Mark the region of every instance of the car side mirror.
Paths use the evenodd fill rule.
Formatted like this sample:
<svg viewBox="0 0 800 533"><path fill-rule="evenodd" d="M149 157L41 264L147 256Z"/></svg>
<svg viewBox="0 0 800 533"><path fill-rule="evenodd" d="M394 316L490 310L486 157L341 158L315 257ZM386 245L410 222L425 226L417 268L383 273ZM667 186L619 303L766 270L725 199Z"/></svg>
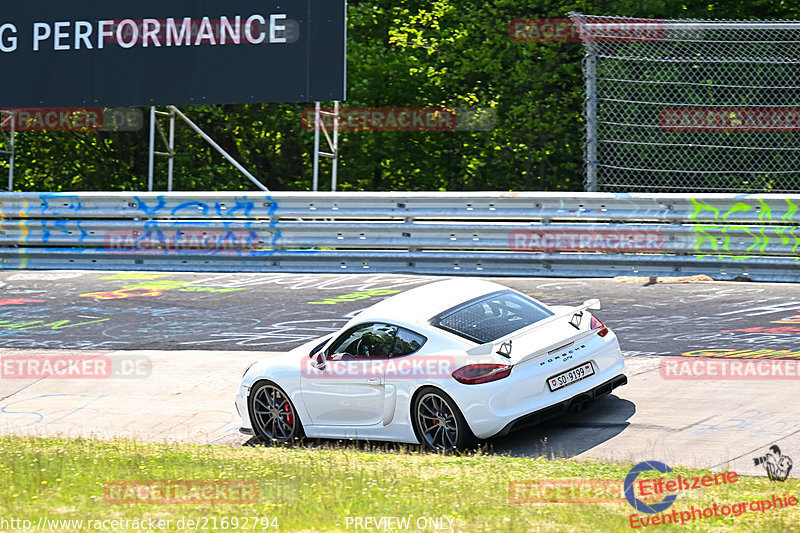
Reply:
<svg viewBox="0 0 800 533"><path fill-rule="evenodd" d="M312 362L312 366L317 369L321 371L325 370L327 360L326 359L324 351L317 353L314 357L314 361Z"/></svg>
<svg viewBox="0 0 800 533"><path fill-rule="evenodd" d="M593 310L601 310L601 304L599 299L591 299L586 301L585 301L583 305L588 307L588 309Z"/></svg>

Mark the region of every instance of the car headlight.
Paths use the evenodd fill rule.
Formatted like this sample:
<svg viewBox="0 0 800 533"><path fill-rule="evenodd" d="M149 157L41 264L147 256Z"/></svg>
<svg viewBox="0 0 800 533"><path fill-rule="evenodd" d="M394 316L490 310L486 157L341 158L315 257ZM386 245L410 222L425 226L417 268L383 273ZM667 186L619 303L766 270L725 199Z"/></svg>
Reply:
<svg viewBox="0 0 800 533"><path fill-rule="evenodd" d="M252 366L256 363L254 362L247 366L247 367L244 372L242 376L243 379L244 377Z"/></svg>

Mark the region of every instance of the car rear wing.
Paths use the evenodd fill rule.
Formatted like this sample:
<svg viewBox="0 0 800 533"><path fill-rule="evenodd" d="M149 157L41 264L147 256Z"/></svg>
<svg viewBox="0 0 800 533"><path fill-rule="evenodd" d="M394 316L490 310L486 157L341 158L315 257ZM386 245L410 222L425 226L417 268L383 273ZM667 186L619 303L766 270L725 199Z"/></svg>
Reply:
<svg viewBox="0 0 800 533"><path fill-rule="evenodd" d="M581 332L581 327L583 312L587 310L601 310L601 305L599 299L591 299L578 306L546 318L498 339L472 348L466 351L469 356L478 356L496 353L506 358L510 358L513 340L520 337L527 335L533 331L551 324L570 316L570 323L578 332L585 333L587 332ZM540 351L545 351L565 344L565 340L562 340Z"/></svg>

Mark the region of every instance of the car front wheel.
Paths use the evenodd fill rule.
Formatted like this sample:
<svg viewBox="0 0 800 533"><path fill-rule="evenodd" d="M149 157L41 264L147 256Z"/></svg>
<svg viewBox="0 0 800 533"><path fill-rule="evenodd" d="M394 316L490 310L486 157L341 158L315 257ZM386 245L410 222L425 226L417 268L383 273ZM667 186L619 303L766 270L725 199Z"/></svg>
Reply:
<svg viewBox="0 0 800 533"><path fill-rule="evenodd" d="M303 436L302 426L296 411L291 401L281 388L271 382L259 382L253 388L248 398L250 417L255 435L264 442L285 443Z"/></svg>
<svg viewBox="0 0 800 533"><path fill-rule="evenodd" d="M466 449L474 445L476 440L459 409L447 395L433 388L426 388L417 395L413 408L413 414L414 428L421 443L432 451L447 452Z"/></svg>

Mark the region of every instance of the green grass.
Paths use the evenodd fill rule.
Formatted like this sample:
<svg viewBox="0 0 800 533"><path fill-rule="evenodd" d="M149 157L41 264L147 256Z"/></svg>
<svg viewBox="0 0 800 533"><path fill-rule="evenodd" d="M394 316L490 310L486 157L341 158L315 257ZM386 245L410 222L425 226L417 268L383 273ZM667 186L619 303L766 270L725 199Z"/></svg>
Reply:
<svg viewBox="0 0 800 533"><path fill-rule="evenodd" d="M346 517L412 516L412 525L418 517L452 517L455 531L632 531L627 520L633 509L626 503L557 503L519 504L509 500L509 481L548 478L581 478L617 480L621 483L632 465L592 461L516 458L484 454L442 455L423 453L414 448L355 445L303 447L234 447L144 443L122 440L108 441L4 437L0 439L0 519L19 518L38 522L40 516L56 519L170 519L208 517L237 517L278 517L279 531L347 531ZM109 504L104 497L104 484L124 480L150 482L155 480L250 481L259 484L259 499L253 504ZM747 513L737 518L707 519L682 525L651 526L645 531L800 531L800 511L795 507L763 513ZM690 507L758 499L777 493L799 496L799 481L771 482L765 478L740 478L737 483L705 489L690 499L681 496L672 508L681 511ZM683 476L705 475L709 471L675 468ZM58 528L62 531L78 530L74 526Z"/></svg>

